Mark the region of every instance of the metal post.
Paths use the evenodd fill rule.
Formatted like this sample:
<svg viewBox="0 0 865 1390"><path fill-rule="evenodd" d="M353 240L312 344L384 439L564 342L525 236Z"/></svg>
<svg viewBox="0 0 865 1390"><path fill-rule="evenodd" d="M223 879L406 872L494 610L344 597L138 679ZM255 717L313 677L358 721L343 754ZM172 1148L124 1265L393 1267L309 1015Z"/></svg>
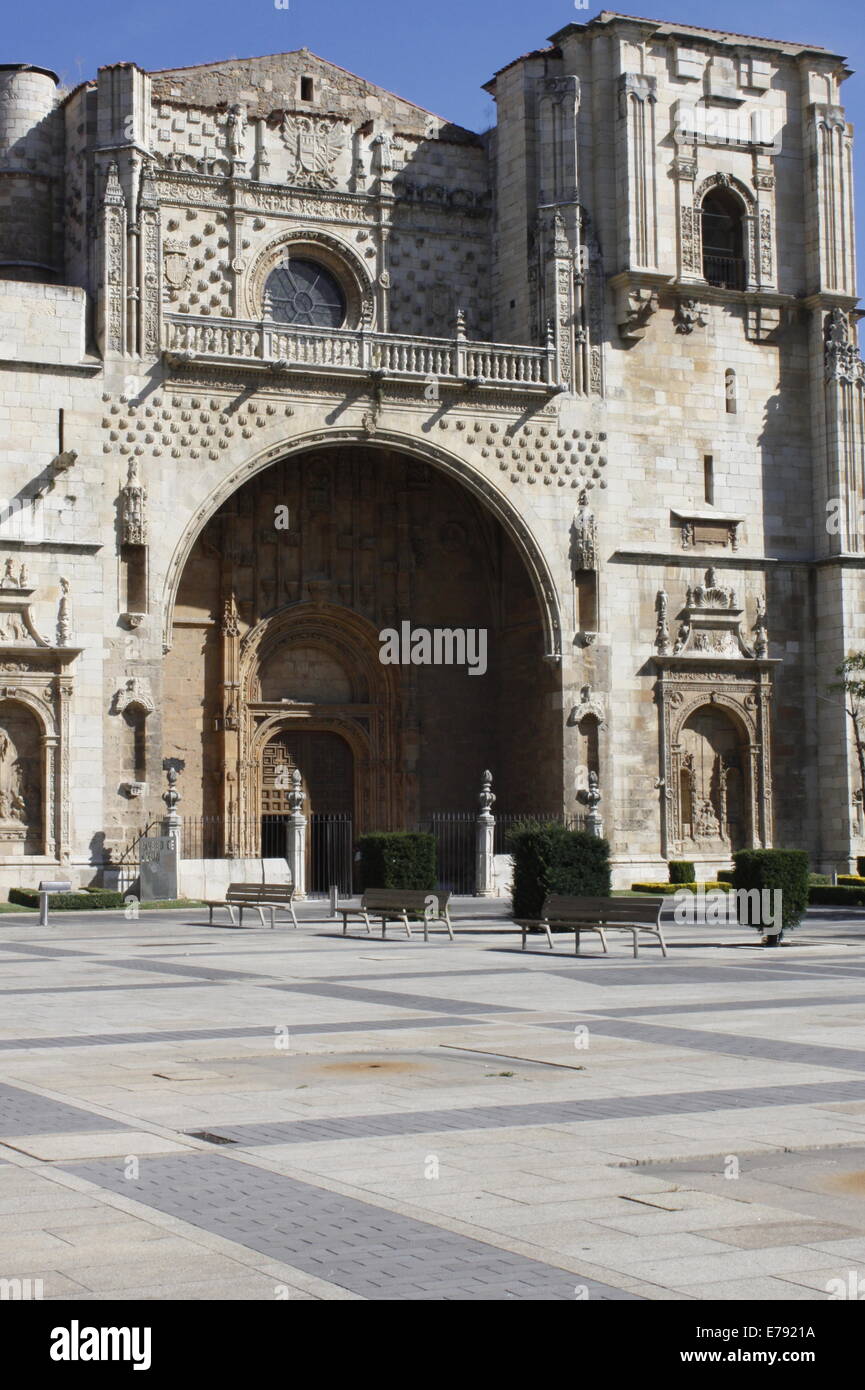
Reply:
<svg viewBox="0 0 865 1390"><path fill-rule="evenodd" d="M494 880L494 844L495 820L492 810L496 798L491 789L492 773L485 770L482 776L482 789L478 799L480 808L476 828L476 896L493 896L495 891Z"/></svg>
<svg viewBox="0 0 865 1390"><path fill-rule="evenodd" d="M330 905L330 914L331 918L337 918L338 914L338 902L339 890L338 885L332 884L329 889Z"/></svg>
<svg viewBox="0 0 865 1390"><path fill-rule="evenodd" d="M72 884L68 881L43 881L38 884L39 906L39 926L49 926L49 898L52 893L72 892Z"/></svg>

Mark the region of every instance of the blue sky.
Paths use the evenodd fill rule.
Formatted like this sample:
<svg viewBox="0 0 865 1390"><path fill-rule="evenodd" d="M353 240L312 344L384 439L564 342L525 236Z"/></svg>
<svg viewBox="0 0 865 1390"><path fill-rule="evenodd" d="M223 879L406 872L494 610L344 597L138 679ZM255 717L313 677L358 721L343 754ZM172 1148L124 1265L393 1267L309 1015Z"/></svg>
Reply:
<svg viewBox="0 0 865 1390"><path fill-rule="evenodd" d="M305 47L459 124L481 130L494 122L493 103L481 87L495 70L526 51L543 45L551 34L569 22L584 22L604 6L577 9L572 0L314 0L98 0L42 0L29 4L7 0L3 17L3 62L29 62L55 69L69 86L93 74L100 65L129 59L150 70ZM865 44L862 0L768 0L757 6L750 0L728 0L722 5L704 0L649 0L636 6L610 6L624 12L762 36L818 44L844 54L857 74L846 84L845 103L849 119L858 127L865 112ZM859 259L865 243L865 147L858 148Z"/></svg>

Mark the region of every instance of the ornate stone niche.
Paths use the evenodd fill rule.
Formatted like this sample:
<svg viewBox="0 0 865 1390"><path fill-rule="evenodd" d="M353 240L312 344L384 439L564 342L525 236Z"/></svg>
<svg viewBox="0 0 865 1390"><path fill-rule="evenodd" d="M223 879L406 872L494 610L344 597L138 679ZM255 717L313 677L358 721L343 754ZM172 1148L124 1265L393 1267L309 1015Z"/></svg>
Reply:
<svg viewBox="0 0 865 1390"><path fill-rule="evenodd" d="M16 569L8 559L0 585L0 861L27 856L47 857L59 863L68 861L70 841L69 711L73 689L70 667L82 649L47 643L33 622L30 600L34 590L27 586L26 568Z"/></svg>
<svg viewBox="0 0 865 1390"><path fill-rule="evenodd" d="M672 509L671 514L671 524L679 530L683 549L689 549L697 545L717 545L725 548L729 546L734 551L738 550L740 541L740 529L743 523L743 517L722 513L708 507L702 508Z"/></svg>
<svg viewBox="0 0 865 1390"><path fill-rule="evenodd" d="M672 651L667 615L667 595L660 591L656 605L658 616L655 665L657 671L656 698L659 707L662 808L662 852L666 857L727 858L737 848L770 846L772 834L772 792L770 758L770 708L774 660L768 659L764 600L757 601L753 646L747 643L741 629L744 610L738 606L734 590L718 584L713 571L708 570L704 582L688 589Z"/></svg>

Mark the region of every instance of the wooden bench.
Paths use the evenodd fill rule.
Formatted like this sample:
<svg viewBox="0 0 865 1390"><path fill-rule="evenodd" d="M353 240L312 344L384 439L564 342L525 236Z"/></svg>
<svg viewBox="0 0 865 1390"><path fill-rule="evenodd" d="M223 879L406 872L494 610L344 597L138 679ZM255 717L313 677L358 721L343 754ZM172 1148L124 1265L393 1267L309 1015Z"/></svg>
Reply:
<svg viewBox="0 0 865 1390"><path fill-rule="evenodd" d="M429 940L429 924L433 921L443 921L452 942L454 937L449 911L450 892L436 891L367 889L362 896L360 906L340 909L343 919L343 935L346 935L349 917L360 917L363 921L369 934L372 930L371 917L378 917L381 921L381 935L384 940L388 921L399 921L404 925L408 938L412 937L410 918L422 919L425 942Z"/></svg>
<svg viewBox="0 0 865 1390"><path fill-rule="evenodd" d="M544 902L541 918L536 920L521 920L516 924L522 929L522 949L525 950L527 933L532 928L539 928L545 932L550 949L554 949L551 931L556 930L574 931L575 935L575 954L579 954L581 932L591 931L599 935L604 952L607 952L606 933L611 930L623 930L632 933L634 958L638 957L638 937L641 932L655 937L659 941L664 957L668 955L661 925L661 914L665 901L663 897L621 898L580 897L551 894Z"/></svg>
<svg viewBox="0 0 865 1390"><path fill-rule="evenodd" d="M212 925L214 908L227 908L232 926L236 925L234 911L235 906L239 913L239 925L242 926L244 908L257 910L262 926L265 925L264 910L270 910L271 928L275 928L275 915L280 908L287 910L291 916L294 927L298 926L294 903L294 886L290 884L264 883L260 884L240 882L229 884L224 900L205 900L209 913L209 924Z"/></svg>

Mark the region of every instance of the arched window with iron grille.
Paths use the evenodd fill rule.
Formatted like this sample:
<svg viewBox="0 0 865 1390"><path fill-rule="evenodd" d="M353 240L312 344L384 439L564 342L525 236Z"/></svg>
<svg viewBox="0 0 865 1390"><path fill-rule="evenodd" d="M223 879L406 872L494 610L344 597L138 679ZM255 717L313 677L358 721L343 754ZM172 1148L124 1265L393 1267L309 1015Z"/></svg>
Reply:
<svg viewBox="0 0 865 1390"><path fill-rule="evenodd" d="M744 290L746 281L746 271L744 251L744 207L735 194L724 188L713 188L708 191L703 199L701 212L702 226L703 270L704 277L709 284L728 289Z"/></svg>

